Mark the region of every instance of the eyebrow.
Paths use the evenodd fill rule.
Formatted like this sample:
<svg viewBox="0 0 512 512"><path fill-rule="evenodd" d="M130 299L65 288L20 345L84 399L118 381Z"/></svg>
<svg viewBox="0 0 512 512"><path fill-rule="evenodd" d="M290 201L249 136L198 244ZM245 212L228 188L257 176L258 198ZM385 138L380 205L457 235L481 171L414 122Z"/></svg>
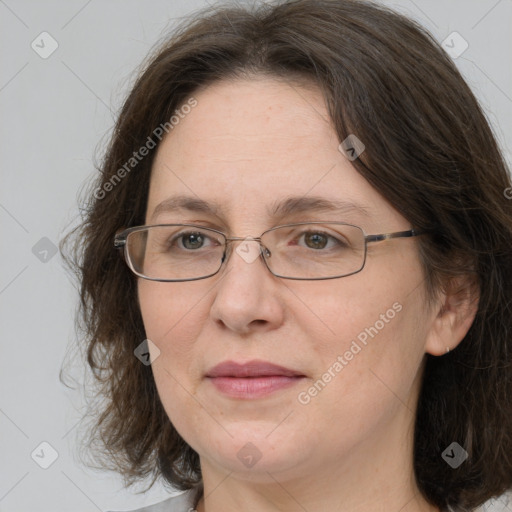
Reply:
<svg viewBox="0 0 512 512"><path fill-rule="evenodd" d="M365 217L369 216L368 209L361 205L349 201L330 199L319 196L293 196L277 202L267 208L267 216L274 218L279 218L299 213L335 213L340 215L357 213ZM197 197L182 195L178 195L167 198L156 206L151 217L153 219L163 212L171 213L181 210L200 213L205 213L221 217L224 209L218 202L214 201L208 202Z"/></svg>

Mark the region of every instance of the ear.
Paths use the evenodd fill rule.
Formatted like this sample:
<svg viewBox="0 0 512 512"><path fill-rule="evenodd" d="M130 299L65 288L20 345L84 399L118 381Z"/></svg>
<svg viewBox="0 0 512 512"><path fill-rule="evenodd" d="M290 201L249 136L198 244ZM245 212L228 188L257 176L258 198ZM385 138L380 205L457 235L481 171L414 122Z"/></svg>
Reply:
<svg viewBox="0 0 512 512"><path fill-rule="evenodd" d="M436 301L435 306L432 306L433 312L432 324L427 336L425 348L426 352L436 356L440 356L457 347L467 334L473 322L478 309L479 297L479 290L476 275L466 275L450 279Z"/></svg>

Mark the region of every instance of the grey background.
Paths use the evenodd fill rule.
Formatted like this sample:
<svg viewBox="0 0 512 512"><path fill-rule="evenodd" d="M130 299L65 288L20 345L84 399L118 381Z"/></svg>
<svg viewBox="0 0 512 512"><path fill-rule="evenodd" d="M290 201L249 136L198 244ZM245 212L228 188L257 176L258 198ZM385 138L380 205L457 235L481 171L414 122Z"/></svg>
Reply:
<svg viewBox="0 0 512 512"><path fill-rule="evenodd" d="M204 0L148 0L76 0L70 1L0 0L0 41L1 55L0 94L0 141L1 155L0 220L3 237L1 242L0 311L2 354L0 361L0 512L88 511L133 508L161 500L168 493L159 485L143 496L122 489L122 482L115 474L87 469L78 461L77 423L85 411L83 389L69 390L59 382L58 374L68 348L75 344L74 314L77 298L58 254L52 256L52 248L77 217L77 196L85 180L94 174L93 159L96 148L108 133L133 76L133 72L155 42L183 16L206 4ZM456 30L470 45L455 61L482 103L510 163L510 148L506 145L512 134L512 0L388 0L382 2L417 19L441 41ZM58 452L58 457L48 469L42 469L30 455L45 440ZM44 60L30 45L45 30L59 43L56 51ZM84 369L77 363L72 370L79 384L84 382ZM50 461L48 449L37 449L34 459ZM491 507L496 511L512 509L504 499Z"/></svg>

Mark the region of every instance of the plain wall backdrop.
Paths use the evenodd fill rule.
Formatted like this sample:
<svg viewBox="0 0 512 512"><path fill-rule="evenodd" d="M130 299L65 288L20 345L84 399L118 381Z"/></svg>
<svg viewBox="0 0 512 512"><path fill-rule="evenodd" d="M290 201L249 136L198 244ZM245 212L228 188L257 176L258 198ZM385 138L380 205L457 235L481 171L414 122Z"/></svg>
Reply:
<svg viewBox="0 0 512 512"><path fill-rule="evenodd" d="M1 162L0 213L1 232L0 319L2 327L0 369L0 512L58 512L130 509L161 500L169 493L159 484L144 496L122 488L122 479L111 473L88 469L79 462L77 445L78 423L85 411L83 396L83 369L77 362L72 370L79 384L76 390L65 388L58 378L68 347L76 344L74 321L77 296L55 247L78 215L78 194L85 181L95 174L94 157L111 128L136 69L151 47L185 16L208 3L204 0L71 0L0 0L0 131ZM387 0L382 2L420 21L441 43L451 34L448 43L456 63L481 102L496 133L510 165L508 142L512 134L512 0ZM495 500L488 510L512 512L512 500Z"/></svg>

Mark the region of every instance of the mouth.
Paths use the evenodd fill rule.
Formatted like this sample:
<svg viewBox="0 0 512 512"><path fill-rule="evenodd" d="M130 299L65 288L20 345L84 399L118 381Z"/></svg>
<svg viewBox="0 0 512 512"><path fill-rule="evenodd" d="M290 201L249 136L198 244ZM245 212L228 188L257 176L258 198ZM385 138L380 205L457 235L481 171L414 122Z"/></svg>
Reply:
<svg viewBox="0 0 512 512"><path fill-rule="evenodd" d="M208 371L205 377L212 383L216 390L229 397L243 399L253 399L262 397L293 386L303 379L305 375L295 370L264 361L256 360L243 363L237 363L233 361L226 361L217 365Z"/></svg>

